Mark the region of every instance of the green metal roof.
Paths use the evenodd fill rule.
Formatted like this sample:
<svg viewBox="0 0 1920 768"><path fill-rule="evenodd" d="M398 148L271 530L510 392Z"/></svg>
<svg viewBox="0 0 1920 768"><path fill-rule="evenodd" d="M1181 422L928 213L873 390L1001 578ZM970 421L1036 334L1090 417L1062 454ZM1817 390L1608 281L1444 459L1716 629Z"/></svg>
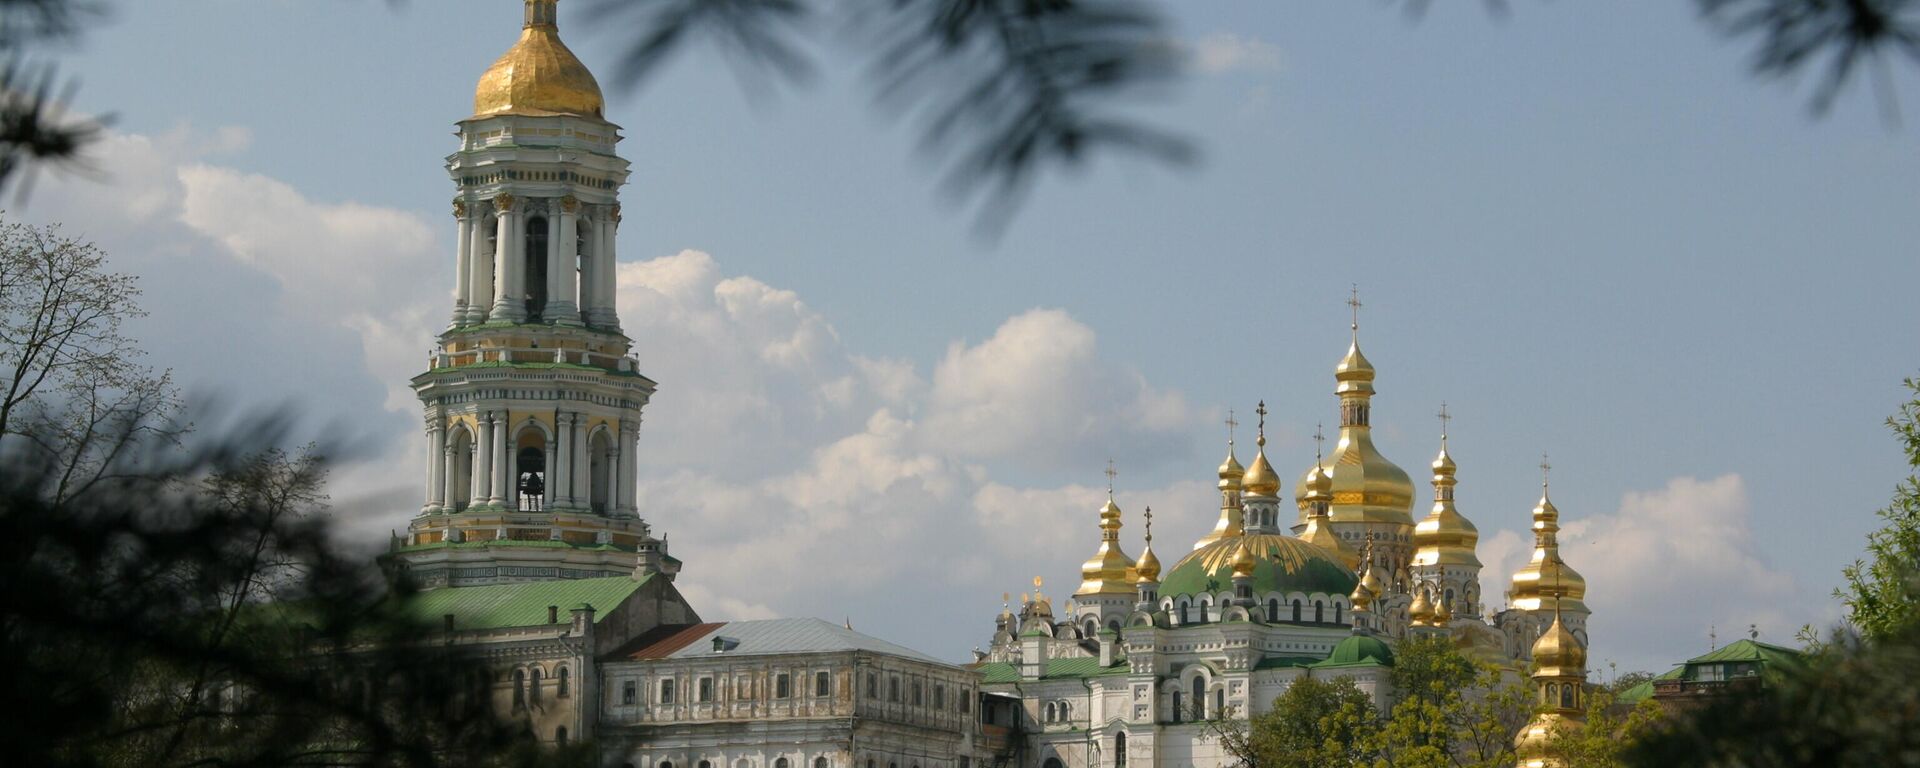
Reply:
<svg viewBox="0 0 1920 768"><path fill-rule="evenodd" d="M1281 535L1249 535L1218 540L1190 553L1166 573L1158 590L1163 597L1219 593L1233 590L1231 566L1232 555L1245 543L1253 545L1256 562L1250 585L1256 594L1300 592L1347 596L1357 584L1357 578L1324 549L1296 537ZM1332 617L1332 606L1327 606L1325 616Z"/></svg>
<svg viewBox="0 0 1920 768"><path fill-rule="evenodd" d="M1086 678L1127 674L1131 669L1123 659L1108 667L1100 667L1098 657L1053 658L1047 661L1041 679ZM1004 662L994 662L980 665L974 669L982 676L982 683L1012 683L1022 680L1018 665Z"/></svg>
<svg viewBox="0 0 1920 768"><path fill-rule="evenodd" d="M1741 639L1703 655L1689 659L1686 664L1690 665L1707 663L1728 662L1758 662L1764 665L1801 662L1805 654L1799 650L1760 642L1755 640Z"/></svg>
<svg viewBox="0 0 1920 768"><path fill-rule="evenodd" d="M535 548L569 548L587 551L616 551L631 552L635 550L608 544L575 544L570 542L550 539L532 540L505 539L455 542L434 542L401 546L395 551L408 552L437 549Z"/></svg>
<svg viewBox="0 0 1920 768"><path fill-rule="evenodd" d="M454 614L455 630L488 629L542 625L548 624L548 606L561 607L561 621L567 621L566 612L576 605L591 605L596 611L595 622L600 621L651 577L616 576L599 578L444 588L422 591L395 602L396 614L423 624L439 624L447 614Z"/></svg>
<svg viewBox="0 0 1920 768"><path fill-rule="evenodd" d="M1373 636L1357 634L1344 639L1336 645L1332 652L1325 660L1315 664L1316 667L1355 666L1392 666L1394 661L1393 653L1387 643Z"/></svg>
<svg viewBox="0 0 1920 768"><path fill-rule="evenodd" d="M1622 691L1616 698L1617 702L1627 704L1636 704L1651 697L1654 692L1654 680L1669 680L1679 678L1684 674L1685 668L1681 666Z"/></svg>

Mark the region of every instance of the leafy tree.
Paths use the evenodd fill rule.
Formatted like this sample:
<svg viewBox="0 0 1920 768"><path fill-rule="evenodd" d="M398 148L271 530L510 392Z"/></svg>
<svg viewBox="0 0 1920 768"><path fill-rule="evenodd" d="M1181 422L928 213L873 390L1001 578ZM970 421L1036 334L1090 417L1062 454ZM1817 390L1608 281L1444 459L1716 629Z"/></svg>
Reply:
<svg viewBox="0 0 1920 768"><path fill-rule="evenodd" d="M1587 710L1584 715L1584 724L1579 728L1555 731L1552 735L1550 749L1565 761L1568 768L1625 768L1622 755L1630 744L1653 726L1662 715L1661 707L1649 699L1630 706L1617 703L1616 691L1624 689L1617 682L1611 686L1590 686L1587 693Z"/></svg>
<svg viewBox="0 0 1920 768"><path fill-rule="evenodd" d="M1370 747L1381 718L1369 695L1358 688L1351 678L1343 676L1327 680L1309 677L1298 678L1274 701L1272 707L1246 721L1223 717L1210 723L1210 731L1227 754L1245 766L1261 768L1315 768L1371 765L1374 757Z"/></svg>
<svg viewBox="0 0 1920 768"><path fill-rule="evenodd" d="M1444 636L1427 636L1404 640L1396 649L1392 679L1398 699L1377 735L1376 747L1383 765L1454 767L1512 765L1512 738L1532 712L1532 697L1525 686L1497 667L1467 658Z"/></svg>
<svg viewBox="0 0 1920 768"><path fill-rule="evenodd" d="M1920 619L1920 587L1915 584L1920 575L1920 379L1908 378L1903 383L1915 398L1902 405L1898 413L1887 420L1914 471L1896 487L1892 502L1877 513L1887 524L1867 536L1870 561L1858 560L1844 570L1846 585L1835 593L1849 608L1848 620L1871 642L1891 638Z"/></svg>

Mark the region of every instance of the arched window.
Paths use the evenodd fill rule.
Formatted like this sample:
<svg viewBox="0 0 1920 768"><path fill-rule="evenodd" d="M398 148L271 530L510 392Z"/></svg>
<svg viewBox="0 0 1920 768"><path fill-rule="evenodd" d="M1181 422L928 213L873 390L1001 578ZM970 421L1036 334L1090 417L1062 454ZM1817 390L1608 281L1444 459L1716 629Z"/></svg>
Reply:
<svg viewBox="0 0 1920 768"><path fill-rule="evenodd" d="M570 696L570 672L567 667L561 666L558 671L557 697L564 698Z"/></svg>
<svg viewBox="0 0 1920 768"><path fill-rule="evenodd" d="M465 425L455 427L448 450L448 488L451 497L447 500L453 511L465 510L471 502L473 475L474 447L472 435Z"/></svg>
<svg viewBox="0 0 1920 768"><path fill-rule="evenodd" d="M784 757L781 757L775 760L775 768L790 768L790 763L788 759Z"/></svg>
<svg viewBox="0 0 1920 768"><path fill-rule="evenodd" d="M1269 621L1278 621L1280 614L1280 604L1277 598L1270 598L1267 602L1267 614L1266 619Z"/></svg>
<svg viewBox="0 0 1920 768"><path fill-rule="evenodd" d="M712 768L711 762L707 760L702 760L697 764L699 768Z"/></svg>
<svg viewBox="0 0 1920 768"><path fill-rule="evenodd" d="M523 444L515 455L514 477L515 483L513 497L518 510L541 510L546 487L544 434L534 429L526 429L515 439ZM538 445L523 445L529 439Z"/></svg>
<svg viewBox="0 0 1920 768"><path fill-rule="evenodd" d="M1216 718L1220 718L1225 717L1226 708L1225 703L1225 688L1215 688L1213 711Z"/></svg>
<svg viewBox="0 0 1920 768"><path fill-rule="evenodd" d="M1573 684L1562 685L1560 707L1570 709L1575 706L1575 689Z"/></svg>
<svg viewBox="0 0 1920 768"><path fill-rule="evenodd" d="M1063 764L1059 759L1050 757L1043 763L1043 768L1064 768Z"/></svg>
<svg viewBox="0 0 1920 768"><path fill-rule="evenodd" d="M1127 734L1123 732L1115 734L1113 750L1115 768L1125 768L1127 761Z"/></svg>
<svg viewBox="0 0 1920 768"><path fill-rule="evenodd" d="M515 669L513 673L513 706L520 706L524 705L526 701L526 675L524 670Z"/></svg>
<svg viewBox="0 0 1920 768"><path fill-rule="evenodd" d="M568 732L566 726L560 726L556 728L555 735L556 744L561 747L567 746L568 742Z"/></svg>
<svg viewBox="0 0 1920 768"><path fill-rule="evenodd" d="M542 318L547 299L547 260L548 222L545 217L531 217L525 222L526 230L524 257L524 270L525 308L529 321Z"/></svg>
<svg viewBox="0 0 1920 768"><path fill-rule="evenodd" d="M1182 721L1183 711L1183 698L1181 693L1177 690L1171 694L1172 711L1171 722L1178 723Z"/></svg>
<svg viewBox="0 0 1920 768"><path fill-rule="evenodd" d="M541 700L542 676L542 671L539 667L532 668L530 679L530 700L537 705Z"/></svg>
<svg viewBox="0 0 1920 768"><path fill-rule="evenodd" d="M1317 600L1314 603L1315 612L1314 616L1314 620L1316 623L1320 623L1324 621L1324 606L1323 601Z"/></svg>
<svg viewBox="0 0 1920 768"><path fill-rule="evenodd" d="M1334 624L1343 623L1343 604L1336 602L1334 605Z"/></svg>
<svg viewBox="0 0 1920 768"><path fill-rule="evenodd" d="M1195 720L1202 720L1206 718L1206 701L1205 690L1206 682L1204 678L1196 676L1192 681L1192 704Z"/></svg>
<svg viewBox="0 0 1920 768"><path fill-rule="evenodd" d="M1292 600L1292 621L1298 623L1302 621L1302 614L1303 602L1299 599Z"/></svg>
<svg viewBox="0 0 1920 768"><path fill-rule="evenodd" d="M664 760L659 764L659 768L674 768L674 765L671 760Z"/></svg>
<svg viewBox="0 0 1920 768"><path fill-rule="evenodd" d="M1051 702L1047 702L1044 706L1043 722L1048 723L1056 722L1056 705Z"/></svg>
<svg viewBox="0 0 1920 768"><path fill-rule="evenodd" d="M829 768L830 763L827 757L823 756L817 756L813 762L814 768Z"/></svg>
<svg viewBox="0 0 1920 768"><path fill-rule="evenodd" d="M606 429L595 430L590 440L589 451L589 472L590 508L597 513L605 513L611 506L611 457L612 445Z"/></svg>

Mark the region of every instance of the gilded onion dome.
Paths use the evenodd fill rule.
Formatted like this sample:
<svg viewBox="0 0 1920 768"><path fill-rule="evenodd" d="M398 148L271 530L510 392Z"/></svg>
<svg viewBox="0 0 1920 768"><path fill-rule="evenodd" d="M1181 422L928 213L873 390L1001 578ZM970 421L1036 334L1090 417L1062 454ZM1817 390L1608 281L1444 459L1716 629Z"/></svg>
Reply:
<svg viewBox="0 0 1920 768"><path fill-rule="evenodd" d="M1135 579L1136 583L1145 584L1157 583L1161 572L1161 564L1151 547L1152 538L1151 528L1153 515L1150 506L1144 510L1145 528L1144 543L1142 553L1134 566Z"/></svg>
<svg viewBox="0 0 1920 768"><path fill-rule="evenodd" d="M1253 461L1246 471L1241 482L1243 494L1259 496L1276 496L1280 487L1280 480L1264 454L1265 439L1262 435L1257 441L1259 448Z"/></svg>
<svg viewBox="0 0 1920 768"><path fill-rule="evenodd" d="M1533 511L1532 527L1537 539L1531 559L1513 575L1510 588L1510 603L1513 608L1530 611L1563 608L1578 612L1588 611L1583 601L1586 585L1584 578L1564 562L1558 549L1557 538L1559 513L1551 501L1543 484L1543 495Z"/></svg>
<svg viewBox="0 0 1920 768"><path fill-rule="evenodd" d="M1432 464L1433 473L1434 503L1430 512L1414 529L1413 541L1415 548L1413 562L1415 566L1455 566L1478 570L1482 565L1475 552L1478 539L1478 529L1455 508L1456 464L1449 454L1444 437L1440 452Z"/></svg>
<svg viewBox="0 0 1920 768"><path fill-rule="evenodd" d="M1253 554L1252 548L1243 541L1233 561L1232 566L1233 575L1237 578L1243 577L1250 578L1253 574L1257 565L1257 561Z"/></svg>
<svg viewBox="0 0 1920 768"><path fill-rule="evenodd" d="M555 0L526 0L523 29L519 40L482 75L476 88L474 103L474 117L509 114L518 115L571 115L602 119L604 108L602 93L593 75L560 39L557 30Z"/></svg>
<svg viewBox="0 0 1920 768"><path fill-rule="evenodd" d="M1408 615L1411 623L1415 626L1423 626L1431 623L1433 616L1434 607L1427 594L1427 590L1421 589L1415 591L1415 596L1408 609Z"/></svg>
<svg viewBox="0 0 1920 768"><path fill-rule="evenodd" d="M1316 464L1315 468L1309 471L1307 502L1309 506L1309 515L1306 526L1299 534L1300 538L1328 550L1351 569L1358 566L1360 557L1331 527L1329 512L1332 499L1332 479Z"/></svg>
<svg viewBox="0 0 1920 768"><path fill-rule="evenodd" d="M1356 339L1336 368L1336 393L1340 400L1341 424L1337 442L1324 470L1332 477L1334 497L1330 513L1334 523L1379 522L1412 525L1411 511L1413 484L1407 473L1382 455L1372 442L1370 427L1370 401L1374 393L1375 370L1358 348L1356 323ZM1304 520L1308 512L1306 498L1312 467L1296 483L1295 494Z"/></svg>
<svg viewBox="0 0 1920 768"><path fill-rule="evenodd" d="M1356 612L1370 609L1374 596L1363 581L1357 584L1349 596L1350 603Z"/></svg>
<svg viewBox="0 0 1920 768"><path fill-rule="evenodd" d="M1121 510L1110 496L1100 511L1101 542L1095 554L1082 565L1083 584L1075 594L1132 594L1133 560L1122 551L1118 537L1121 526Z"/></svg>
<svg viewBox="0 0 1920 768"><path fill-rule="evenodd" d="M1533 659L1541 676L1565 676L1584 675L1587 661L1586 649L1556 615L1553 624L1536 641L1532 646Z"/></svg>
<svg viewBox="0 0 1920 768"><path fill-rule="evenodd" d="M1234 443L1230 431L1227 456L1217 470L1219 488L1222 498L1220 516L1214 529L1197 541L1193 548L1198 549L1210 542L1223 538L1239 536L1243 533L1243 511L1240 505L1240 498L1243 488L1243 478L1247 471L1237 459L1234 449ZM1230 428L1235 424L1230 415L1228 421Z"/></svg>

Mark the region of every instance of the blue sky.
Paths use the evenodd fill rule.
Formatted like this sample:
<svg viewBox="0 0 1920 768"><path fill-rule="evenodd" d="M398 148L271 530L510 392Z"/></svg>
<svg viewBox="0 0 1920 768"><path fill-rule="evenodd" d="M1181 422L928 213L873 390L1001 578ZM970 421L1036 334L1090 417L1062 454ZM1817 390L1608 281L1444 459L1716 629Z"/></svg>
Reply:
<svg viewBox="0 0 1920 768"><path fill-rule="evenodd" d="M1044 181L997 243L976 238L967 212L944 202L913 127L874 107L860 57L830 36L813 83L757 99L709 52L684 56L637 89L613 83L619 31L590 29L562 2L562 35L601 78L634 173L624 195L622 311L648 374L664 383L641 441L646 514L689 563L682 583L717 616L820 615L953 659L987 638L1000 596L1039 574L1064 587L1093 546L1103 467L1114 457L1134 554L1138 507L1153 504L1163 559L1211 525L1224 411L1270 403L1274 462L1290 473L1311 461L1313 424L1336 420L1330 370L1346 346L1348 284L1361 286L1363 347L1380 370L1379 444L1418 481L1436 448L1438 403L1450 403L1462 510L1481 527L1490 596L1510 571L1537 491L1540 453L1553 455L1555 500L1574 530L1568 558L1593 581L1595 657L1647 669L1704 651L1709 624L1724 638L1753 622L1768 640L1840 615L1828 595L1905 469L1882 423L1920 367L1920 143L1912 127L1888 129L1858 83L1824 120L1808 116L1804 86L1751 78L1744 46L1717 38L1680 2L1521 3L1502 21L1472 3L1439 4L1417 23L1376 3L1178 2L1174 28L1197 62L1180 86L1139 113L1198 140L1203 160L1179 170L1114 156ZM479 74L515 37L517 2L164 2L123 3L61 61L82 83L80 108L118 115L94 179L51 179L15 216L59 220L98 239L145 282L152 361L236 403L295 402L363 434L395 459L342 468L335 501L366 532L402 526L416 500L417 409L398 388L424 357L451 284L451 186L440 167ZM1901 71L1900 105L1920 115L1920 77Z"/></svg>

